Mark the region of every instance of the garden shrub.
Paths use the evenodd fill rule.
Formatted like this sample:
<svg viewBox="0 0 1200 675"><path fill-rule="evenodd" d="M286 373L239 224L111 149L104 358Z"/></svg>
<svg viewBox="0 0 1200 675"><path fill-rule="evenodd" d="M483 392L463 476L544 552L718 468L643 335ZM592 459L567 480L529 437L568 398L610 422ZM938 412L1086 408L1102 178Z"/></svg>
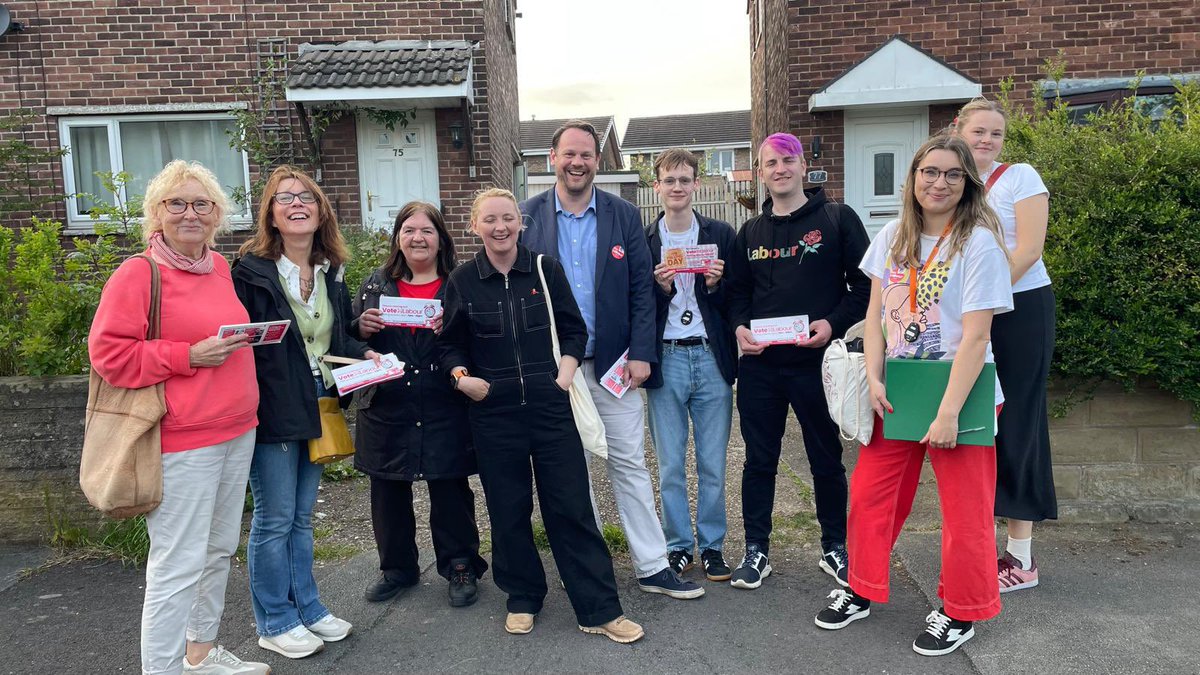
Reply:
<svg viewBox="0 0 1200 675"><path fill-rule="evenodd" d="M1180 82L1174 101L1159 120L1146 115L1133 97L1090 115L1082 124L1072 123L1062 101L1043 106L1040 92L1034 91L1035 107L1029 112L1011 107L1003 160L1028 163L1038 169L1050 192L1049 225L1044 256L1057 298L1057 341L1052 371L1073 384L1073 397L1102 379L1131 387L1139 379L1146 379L1200 408L1200 85Z"/></svg>

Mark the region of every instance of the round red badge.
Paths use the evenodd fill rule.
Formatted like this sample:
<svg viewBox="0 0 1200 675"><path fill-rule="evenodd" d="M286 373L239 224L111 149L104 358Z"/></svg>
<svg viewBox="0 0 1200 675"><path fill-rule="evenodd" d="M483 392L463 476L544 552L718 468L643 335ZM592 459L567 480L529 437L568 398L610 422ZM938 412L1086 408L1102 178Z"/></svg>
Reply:
<svg viewBox="0 0 1200 675"><path fill-rule="evenodd" d="M615 245L611 250L611 254L614 259L619 260L623 258L625 254L624 248L620 245Z"/></svg>

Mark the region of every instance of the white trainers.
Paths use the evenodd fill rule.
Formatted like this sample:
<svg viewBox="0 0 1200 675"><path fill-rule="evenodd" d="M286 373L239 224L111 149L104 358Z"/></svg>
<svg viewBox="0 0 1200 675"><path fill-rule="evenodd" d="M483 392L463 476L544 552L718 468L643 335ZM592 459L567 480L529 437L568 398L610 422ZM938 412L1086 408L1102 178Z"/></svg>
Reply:
<svg viewBox="0 0 1200 675"><path fill-rule="evenodd" d="M352 624L331 614L328 614L324 617L307 628L320 639L325 642L336 642L344 639L352 632Z"/></svg>
<svg viewBox="0 0 1200 675"><path fill-rule="evenodd" d="M288 658L297 659L309 656L324 648L324 641L302 625L296 627L285 633L274 636L260 636L258 642L260 647L275 652Z"/></svg>
<svg viewBox="0 0 1200 675"><path fill-rule="evenodd" d="M185 657L183 661L183 671L208 675L269 675L271 669L267 664L263 663L243 661L219 645L210 650L205 659L198 664L192 666Z"/></svg>

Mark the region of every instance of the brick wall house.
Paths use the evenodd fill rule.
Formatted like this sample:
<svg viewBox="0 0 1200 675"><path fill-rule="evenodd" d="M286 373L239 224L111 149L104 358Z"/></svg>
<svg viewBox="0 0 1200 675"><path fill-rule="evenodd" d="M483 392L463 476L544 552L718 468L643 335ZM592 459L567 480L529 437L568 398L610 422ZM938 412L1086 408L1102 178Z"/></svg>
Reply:
<svg viewBox="0 0 1200 675"><path fill-rule="evenodd" d="M1027 103L1034 83L1043 80L1042 64L1062 51L1068 79L1127 78L1144 69L1149 76L1200 72L1200 39L1196 38L1200 7L1198 0L1127 2L1060 0L932 3L925 5L904 0L865 0L861 2L748 0L752 57L752 123L754 148L770 133L787 129L804 140L810 169L827 171L826 189L835 198L853 206L874 232L898 210L899 187L916 146L928 135L949 125L958 106L978 94L994 99L1004 78L1014 79L1016 100ZM1125 85L1117 79L1111 86L1118 91ZM816 157L809 151L819 137Z"/></svg>
<svg viewBox="0 0 1200 675"><path fill-rule="evenodd" d="M22 131L25 140L47 148L71 147L63 161L41 168L63 193L93 192L92 170L129 170L134 173L133 193L170 157L187 157L209 163L228 188L246 187L260 168L228 147L226 133L232 126L229 109L258 105L245 91L271 62L288 64L278 75L287 97L272 108L272 122L291 147L289 159L318 174L343 223L371 222L386 228L402 202L418 197L441 205L456 235L464 233L472 193L486 185L512 186L514 169L519 163L514 0L469 0L394 2L233 3L226 0L164 0L152 4L107 0L18 0L5 3L25 31L0 37L0 109L27 108L39 115L35 125ZM318 140L319 162L309 162L312 147L299 118L322 108L350 104L358 109L330 125ZM75 232L90 232L86 200L69 199L52 214ZM363 113L363 108L416 109L412 123L389 130ZM382 63L379 82L350 81L337 68L358 58ZM235 232L222 241L227 249L246 235ZM298 77L301 64L312 77Z"/></svg>
<svg viewBox="0 0 1200 675"><path fill-rule="evenodd" d="M750 110L686 114L631 118L626 128L623 151L631 166L637 164L651 166L659 153L671 147L682 147L691 151L702 163L702 168L707 177L726 179L736 171L743 171L753 168L750 147Z"/></svg>

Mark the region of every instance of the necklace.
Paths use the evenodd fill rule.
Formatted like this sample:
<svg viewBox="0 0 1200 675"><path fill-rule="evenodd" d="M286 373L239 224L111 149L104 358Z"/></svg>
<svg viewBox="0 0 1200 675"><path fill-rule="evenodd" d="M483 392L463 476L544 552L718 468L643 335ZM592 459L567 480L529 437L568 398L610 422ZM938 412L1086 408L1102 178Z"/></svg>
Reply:
<svg viewBox="0 0 1200 675"><path fill-rule="evenodd" d="M315 285L315 275L307 278L303 276L299 276L299 285L303 301L307 301L313 292Z"/></svg>

